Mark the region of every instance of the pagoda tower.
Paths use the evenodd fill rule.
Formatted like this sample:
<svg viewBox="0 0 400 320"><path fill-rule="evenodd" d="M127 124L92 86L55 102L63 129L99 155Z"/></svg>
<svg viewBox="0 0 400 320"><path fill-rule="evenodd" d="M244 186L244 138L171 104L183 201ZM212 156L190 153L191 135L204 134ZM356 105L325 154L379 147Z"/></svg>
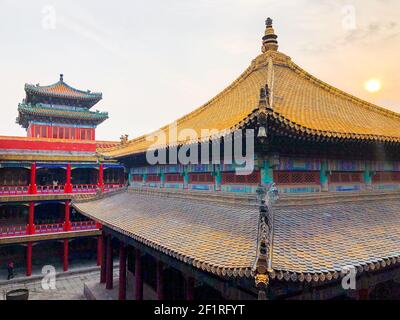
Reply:
<svg viewBox="0 0 400 320"><path fill-rule="evenodd" d="M62 73L58 82L48 86L25 84L26 98L19 104L18 109L19 115L15 121L27 130L27 136L34 138L66 139L73 140L95 140L95 130L97 126L108 118L108 112L91 111L89 110L102 99L102 93L92 93L90 90L84 91L73 88L64 82Z"/></svg>

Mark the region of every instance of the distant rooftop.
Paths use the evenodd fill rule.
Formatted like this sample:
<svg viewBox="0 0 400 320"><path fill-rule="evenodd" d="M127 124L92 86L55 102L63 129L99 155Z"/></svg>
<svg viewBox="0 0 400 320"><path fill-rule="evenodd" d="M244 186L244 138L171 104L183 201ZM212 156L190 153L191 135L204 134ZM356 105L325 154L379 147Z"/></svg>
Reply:
<svg viewBox="0 0 400 320"><path fill-rule="evenodd" d="M45 86L41 86L38 84L34 85L30 84L25 84L26 98L26 102L29 103L43 102L43 100L50 100L55 99L56 101L63 100L72 100L76 103L80 104L84 107L90 108L100 101L102 98L102 93L93 93L89 90L80 90L73 87L64 82L64 77L61 73L59 81L51 85Z"/></svg>

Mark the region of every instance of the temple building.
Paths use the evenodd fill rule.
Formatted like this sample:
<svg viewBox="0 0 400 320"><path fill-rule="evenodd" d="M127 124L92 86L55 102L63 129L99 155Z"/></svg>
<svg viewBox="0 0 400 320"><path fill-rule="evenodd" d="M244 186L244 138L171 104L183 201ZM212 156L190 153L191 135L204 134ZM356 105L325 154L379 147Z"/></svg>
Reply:
<svg viewBox="0 0 400 320"><path fill-rule="evenodd" d="M107 113L89 110L102 99L102 94L74 89L65 83L62 74L58 82L49 86L25 84L26 98L19 104L17 121L27 132L27 137L0 136L0 270L4 273L8 263L13 261L18 273L22 270L29 276L36 272L40 272L43 265L61 265L62 270L67 271L70 263L76 264L96 261L100 264L101 258L98 254L102 242L99 240L101 225L77 212L69 206L74 195L95 193L100 191L107 192L113 189L123 187L125 183L124 167L114 160L105 160L97 151L102 148L112 146L120 142L95 141L95 128L109 117Z"/></svg>
<svg viewBox="0 0 400 320"><path fill-rule="evenodd" d="M105 161L119 161L129 173L129 187L125 190L74 198L72 206L81 214L102 225L102 259L100 284L86 287L92 298L99 292L112 292L117 285L119 299L133 298L138 299L375 299L400 298L400 115L350 95L314 77L294 63L290 57L278 51L278 38L272 26L272 20L268 18L262 42L262 51L238 79L203 106L156 132L100 150ZM232 140L240 139L242 153L254 141L253 170L245 174L237 174L244 164L226 161ZM117 245L119 249L119 277L116 283L113 278L113 252ZM342 280L353 275L357 286L349 290L342 286ZM219 150L219 156L199 157L205 143L207 150ZM165 155L168 163L149 163L149 153L161 159ZM233 133L243 133L239 138L231 138ZM251 132L255 134L253 140L247 140ZM175 129L178 134L170 139Z"/></svg>

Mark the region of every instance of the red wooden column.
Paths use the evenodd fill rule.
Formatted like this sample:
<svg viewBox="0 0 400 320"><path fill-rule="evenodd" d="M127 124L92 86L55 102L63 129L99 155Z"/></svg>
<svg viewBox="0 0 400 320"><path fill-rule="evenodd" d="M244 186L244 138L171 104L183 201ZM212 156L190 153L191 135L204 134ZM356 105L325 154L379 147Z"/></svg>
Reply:
<svg viewBox="0 0 400 320"><path fill-rule="evenodd" d="M142 269L141 256L141 252L139 249L135 249L135 300L143 300L143 286Z"/></svg>
<svg viewBox="0 0 400 320"><path fill-rule="evenodd" d="M192 277L188 277L186 278L185 279L185 296L186 300L190 300L188 301L194 300L194 278Z"/></svg>
<svg viewBox="0 0 400 320"><path fill-rule="evenodd" d="M120 243L119 260L119 300L126 300L126 275L127 271L126 267L127 259L126 252L126 248L125 244L122 242Z"/></svg>
<svg viewBox="0 0 400 320"><path fill-rule="evenodd" d="M99 169L98 186L103 193L104 191L104 171L103 164L100 164Z"/></svg>
<svg viewBox="0 0 400 320"><path fill-rule="evenodd" d="M34 216L35 204L32 200L30 203L29 201L29 210L28 227L28 234L33 234L35 233Z"/></svg>
<svg viewBox="0 0 400 320"><path fill-rule="evenodd" d="M101 245L102 253L101 262L100 279L100 283L106 283L106 276L107 272L106 268L107 260L107 238L103 231L102 237L101 235L99 238L101 239Z"/></svg>
<svg viewBox="0 0 400 320"><path fill-rule="evenodd" d="M367 289L359 289L358 292L358 300L368 300L369 298L369 290Z"/></svg>
<svg viewBox="0 0 400 320"><path fill-rule="evenodd" d="M68 266L69 248L69 243L68 239L64 239L63 242L63 268L64 272L67 272L68 270Z"/></svg>
<svg viewBox="0 0 400 320"><path fill-rule="evenodd" d="M37 193L36 176L36 163L33 162L31 165L31 173L30 180L29 193L31 194L35 194Z"/></svg>
<svg viewBox="0 0 400 320"><path fill-rule="evenodd" d="M66 175L66 183L64 189L64 193L72 193L71 175L72 170L71 169L71 164L67 164Z"/></svg>
<svg viewBox="0 0 400 320"><path fill-rule="evenodd" d="M26 260L26 276L28 276L28 277L32 275L32 243L28 243L27 245Z"/></svg>
<svg viewBox="0 0 400 320"><path fill-rule="evenodd" d="M164 287L163 268L163 264L161 261L157 260L157 265L156 269L157 275L157 282L156 286L157 294L157 300L164 300Z"/></svg>
<svg viewBox="0 0 400 320"><path fill-rule="evenodd" d="M64 227L64 231L71 231L70 211L70 200L66 200L68 201L65 201L65 216Z"/></svg>
<svg viewBox="0 0 400 320"><path fill-rule="evenodd" d="M98 236L97 239L97 266L101 266L102 260L102 236Z"/></svg>
<svg viewBox="0 0 400 320"><path fill-rule="evenodd" d="M112 244L112 240L111 236L108 236L107 239L107 245L106 264L106 289L110 290L113 289L113 261Z"/></svg>

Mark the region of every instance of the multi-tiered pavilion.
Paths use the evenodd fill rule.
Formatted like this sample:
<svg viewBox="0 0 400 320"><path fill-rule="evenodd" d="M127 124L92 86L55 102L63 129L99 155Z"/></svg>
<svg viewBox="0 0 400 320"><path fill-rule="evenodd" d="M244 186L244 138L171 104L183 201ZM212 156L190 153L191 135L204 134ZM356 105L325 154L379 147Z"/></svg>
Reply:
<svg viewBox="0 0 400 320"><path fill-rule="evenodd" d="M78 211L103 225L104 250L101 281L109 289L113 288L111 251L119 242L120 254L119 298L126 298L126 288L132 288L136 298L222 298L302 298L325 299L340 297L366 298L399 297L400 235L400 115L350 95L319 80L295 64L290 57L278 51L278 43L271 19L267 19L261 54L254 59L248 69L227 88L200 108L177 120L173 127L178 133L188 129L202 139L195 139L178 134L178 139L155 143L153 133L101 151L105 158L123 162L129 171L130 188L122 193L78 201L73 204ZM244 132L252 128L255 133L254 171L247 175L237 175L238 163L226 163L222 154L218 162L148 164L148 152L159 155L166 149L169 155L184 150L197 150L204 141L212 148L214 142L221 143L223 151L231 133ZM255 195L258 189L259 195L275 184L281 196L273 206L270 200L260 206ZM346 291L340 284L350 270L356 273L357 289ZM171 125L158 130L155 135L169 137ZM203 129L217 129L205 137Z"/></svg>
<svg viewBox="0 0 400 320"><path fill-rule="evenodd" d="M98 153L99 148L114 146L116 142L95 141L95 128L108 118L108 113L90 110L102 99L102 93L78 90L65 83L62 74L59 81L52 85L45 86L25 84L26 98L19 104L17 121L27 132L27 137L0 136L0 267L3 268L12 260L18 270L24 265L28 276L32 274L32 265L37 267L62 261L63 270L68 270L69 261L96 259L96 248L100 225L79 214L69 206L72 198L75 194L88 194L100 191L106 192L124 185L124 168L115 161L106 161Z"/></svg>

